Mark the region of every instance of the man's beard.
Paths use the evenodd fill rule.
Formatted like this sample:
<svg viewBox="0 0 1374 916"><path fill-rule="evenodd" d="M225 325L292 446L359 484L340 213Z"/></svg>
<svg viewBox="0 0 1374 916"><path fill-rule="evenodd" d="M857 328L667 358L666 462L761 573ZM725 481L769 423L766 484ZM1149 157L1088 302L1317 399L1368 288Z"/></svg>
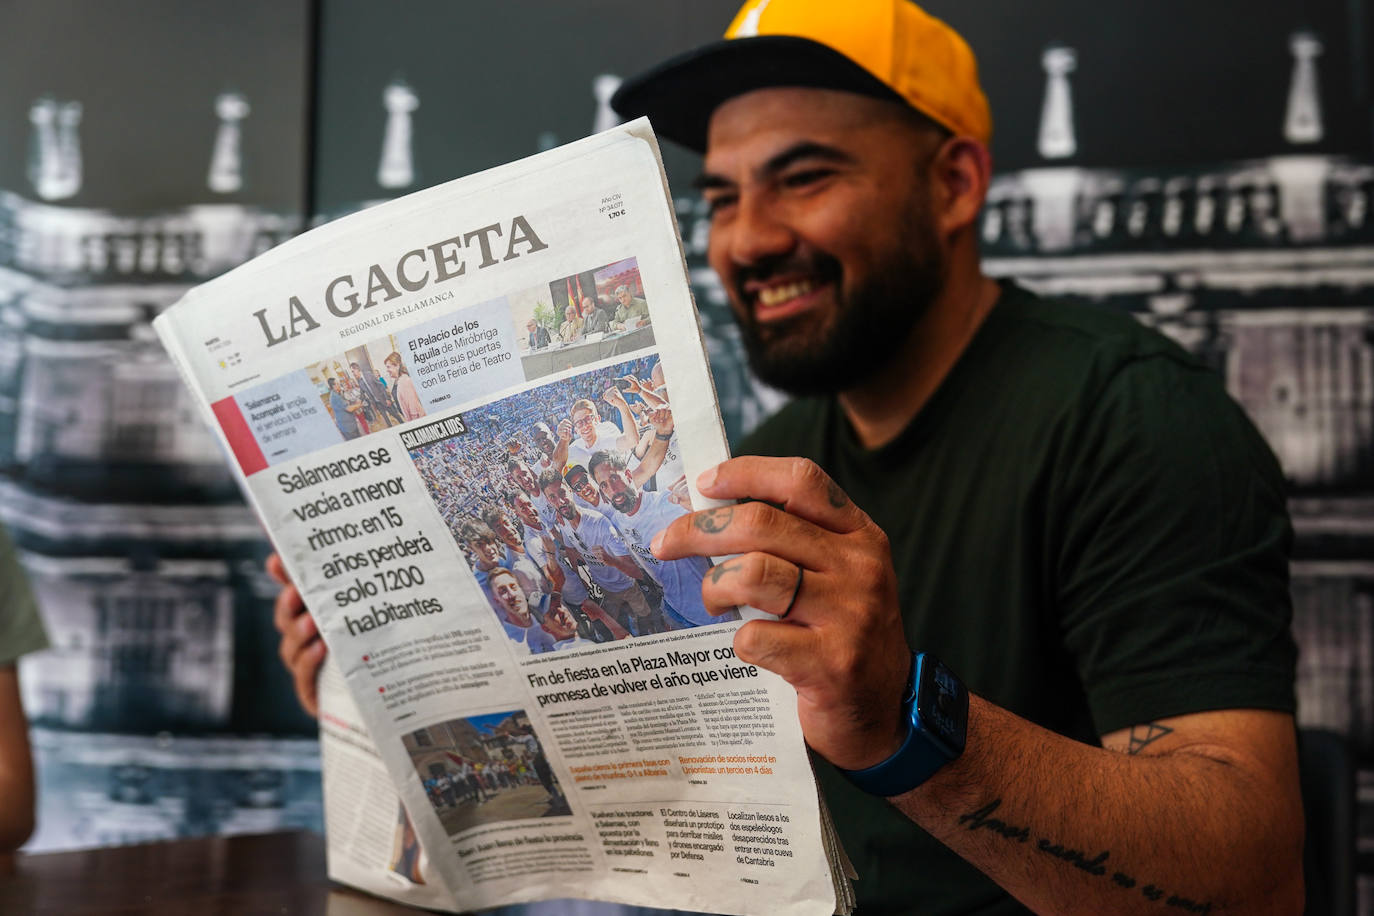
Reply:
<svg viewBox="0 0 1374 916"><path fill-rule="evenodd" d="M830 283L835 302L828 314L811 311L778 322L760 323L751 308L736 316L751 368L760 381L795 396L831 395L851 390L890 366L908 342L915 324L926 313L944 283L945 268L936 237L928 224L915 217L902 227L903 246L875 268L862 286L846 291L839 261L821 252L806 259L804 268L818 283ZM758 265L740 276L740 287L751 276L759 279L800 266L791 257L786 265Z"/></svg>

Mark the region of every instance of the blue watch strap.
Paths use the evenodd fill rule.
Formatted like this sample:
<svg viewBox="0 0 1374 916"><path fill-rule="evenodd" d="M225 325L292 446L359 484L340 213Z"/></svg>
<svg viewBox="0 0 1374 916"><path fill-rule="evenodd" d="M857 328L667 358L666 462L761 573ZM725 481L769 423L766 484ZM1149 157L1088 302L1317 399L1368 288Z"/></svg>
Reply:
<svg viewBox="0 0 1374 916"><path fill-rule="evenodd" d="M850 770L839 768L839 772L858 788L867 793L884 797L900 795L922 784L946 764L957 757L962 749L962 734L955 748L931 732L921 723L918 706L923 681L939 663L925 653L914 653L910 677L903 701L902 712L907 725L906 737L899 749L887 759L866 769ZM967 695L960 684L959 689L963 702L967 704ZM945 667L946 678L954 677Z"/></svg>

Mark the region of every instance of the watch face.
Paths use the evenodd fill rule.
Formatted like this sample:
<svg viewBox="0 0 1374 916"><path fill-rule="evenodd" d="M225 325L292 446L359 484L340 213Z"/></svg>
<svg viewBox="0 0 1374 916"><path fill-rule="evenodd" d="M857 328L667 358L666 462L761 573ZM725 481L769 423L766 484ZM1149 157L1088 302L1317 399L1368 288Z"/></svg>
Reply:
<svg viewBox="0 0 1374 916"><path fill-rule="evenodd" d="M944 745L948 755L953 760L964 748L968 711L968 698L966 689L950 669L937 661L931 665L924 665L919 684L916 709L921 727Z"/></svg>

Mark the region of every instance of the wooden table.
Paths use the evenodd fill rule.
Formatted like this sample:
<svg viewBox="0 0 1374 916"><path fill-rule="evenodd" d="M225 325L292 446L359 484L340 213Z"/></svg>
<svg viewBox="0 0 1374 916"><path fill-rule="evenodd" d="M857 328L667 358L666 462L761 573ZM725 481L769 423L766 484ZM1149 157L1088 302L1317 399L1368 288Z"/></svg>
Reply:
<svg viewBox="0 0 1374 916"><path fill-rule="evenodd" d="M153 916L232 916L239 914L283 914L287 916L414 916L422 911L381 900L328 882L323 837L306 831L249 836L211 837L70 852L17 856L13 873L0 876L0 915L47 914L54 916L83 916L87 914L149 914Z"/></svg>

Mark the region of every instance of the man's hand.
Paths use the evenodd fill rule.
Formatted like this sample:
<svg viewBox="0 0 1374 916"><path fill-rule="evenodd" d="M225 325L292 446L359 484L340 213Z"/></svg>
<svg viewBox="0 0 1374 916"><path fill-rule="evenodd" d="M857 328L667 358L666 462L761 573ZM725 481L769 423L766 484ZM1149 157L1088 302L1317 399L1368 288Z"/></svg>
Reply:
<svg viewBox="0 0 1374 916"><path fill-rule="evenodd" d="M318 715L317 678L326 653L326 648L313 619L308 613L298 590L291 581L278 554L274 553L266 560L266 570L272 578L283 586L274 603L274 624L281 636L279 655L292 677L298 699L304 709L312 716Z"/></svg>
<svg viewBox="0 0 1374 916"><path fill-rule="evenodd" d="M690 512L692 509L690 492L684 476L669 486L669 498L671 502L680 506Z"/></svg>
<svg viewBox="0 0 1374 916"><path fill-rule="evenodd" d="M549 558L544 567L544 573L551 585L551 592L557 593L561 592L566 581L566 575L551 549L548 555Z"/></svg>
<svg viewBox="0 0 1374 916"><path fill-rule="evenodd" d="M622 392L615 386L611 386L603 393L603 399L610 405L618 409L623 407L628 408L627 402Z"/></svg>
<svg viewBox="0 0 1374 916"><path fill-rule="evenodd" d="M25 842L32 833L35 822L35 779L26 718L23 709L17 670L13 664L0 665L0 875L7 874L12 870L13 861L11 853Z"/></svg>
<svg viewBox="0 0 1374 916"><path fill-rule="evenodd" d="M799 458L742 457L728 461L698 477L698 489L709 498L766 500L700 511L678 519L656 538L651 548L660 559L740 554L712 568L702 584L706 610L716 615L745 604L785 619L750 621L738 630L733 643L738 658L779 674L797 690L800 722L808 745L840 768L859 769L881 762L897 750L906 733L900 719L901 696L911 664L897 602L896 580L886 536L815 463Z"/></svg>
<svg viewBox="0 0 1374 916"><path fill-rule="evenodd" d="M670 407L661 407L649 412L649 421L656 435L669 436L674 432L673 416Z"/></svg>
<svg viewBox="0 0 1374 916"><path fill-rule="evenodd" d="M571 420L565 418L558 423L557 434L559 441L565 445L571 443L574 433L573 426Z"/></svg>

